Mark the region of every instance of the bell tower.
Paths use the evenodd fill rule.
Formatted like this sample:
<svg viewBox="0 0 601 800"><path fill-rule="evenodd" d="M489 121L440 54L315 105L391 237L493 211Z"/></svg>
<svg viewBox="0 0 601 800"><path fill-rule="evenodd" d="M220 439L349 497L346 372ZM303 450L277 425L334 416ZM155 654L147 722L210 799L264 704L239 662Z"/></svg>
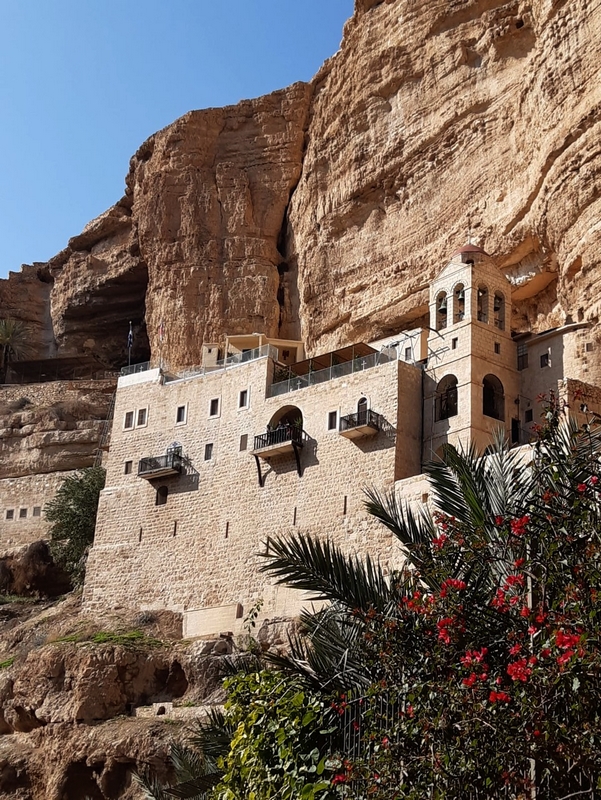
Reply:
<svg viewBox="0 0 601 800"><path fill-rule="evenodd" d="M494 430L501 426L512 440L519 438L519 409L515 402L518 395L517 348L511 337L511 285L482 248L468 243L455 253L450 261L433 282L430 292L430 321L428 343L428 356L424 385L424 462L440 454L443 443L466 444L473 440L481 450L489 443Z"/></svg>

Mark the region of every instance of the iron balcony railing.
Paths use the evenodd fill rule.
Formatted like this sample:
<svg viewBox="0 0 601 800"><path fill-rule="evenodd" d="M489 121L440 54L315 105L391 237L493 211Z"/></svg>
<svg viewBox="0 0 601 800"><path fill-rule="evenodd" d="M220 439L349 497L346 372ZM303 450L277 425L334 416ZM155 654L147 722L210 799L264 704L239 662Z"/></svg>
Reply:
<svg viewBox="0 0 601 800"><path fill-rule="evenodd" d="M294 425L284 425L254 437L254 451L280 444L291 442L302 447L308 438L306 433L300 428Z"/></svg>
<svg viewBox="0 0 601 800"><path fill-rule="evenodd" d="M383 419L381 415L369 409L365 409L356 413L345 416L340 418L339 427L339 431L341 432L365 426L369 426L377 430L381 430Z"/></svg>
<svg viewBox="0 0 601 800"><path fill-rule="evenodd" d="M143 477L151 477L154 475L166 475L172 473L181 473L183 466L183 457L180 453L172 452L161 456L155 457L147 457L140 460L138 468L138 476Z"/></svg>
<svg viewBox="0 0 601 800"><path fill-rule="evenodd" d="M269 388L269 396L273 397L321 383L390 362L398 360L396 352L388 353L382 351L360 357L320 370L314 371L304 375L291 375L288 379L274 383Z"/></svg>

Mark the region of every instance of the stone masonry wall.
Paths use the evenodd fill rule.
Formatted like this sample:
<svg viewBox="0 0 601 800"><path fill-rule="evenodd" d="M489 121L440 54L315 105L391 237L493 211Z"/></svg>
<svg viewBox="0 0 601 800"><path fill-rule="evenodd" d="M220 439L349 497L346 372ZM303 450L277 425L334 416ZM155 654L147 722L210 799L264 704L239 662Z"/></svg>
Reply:
<svg viewBox="0 0 601 800"><path fill-rule="evenodd" d="M40 474L0 480L0 556L17 548L46 537L49 525L45 519L44 507L53 498L65 478L73 474L73 472L56 472L48 474Z"/></svg>
<svg viewBox="0 0 601 800"><path fill-rule="evenodd" d="M233 625L259 597L264 600L264 614L273 615L290 608L286 591L276 588L258 571L261 560L256 557L267 537L298 531L327 536L350 551L373 552L387 565L394 545L387 531L364 513L363 486L391 487L396 479L420 473L421 369L397 361L273 398L266 398L266 389L271 380L272 362L266 358L215 373L163 384L158 380L121 387L117 394L106 487L101 497L95 541L88 564L84 598L86 608L105 605L181 610L212 609L212 620L194 632L212 633L230 619ZM259 486L257 466L251 452L254 436L265 432L267 425L287 409L300 416L309 439L301 452L302 478L298 476L293 453L259 460L265 485ZM330 411L340 416L355 413L359 398L366 397L370 408L385 418L384 430L372 437L350 440L329 429ZM174 442L180 443L190 464L186 475L151 481L136 476L140 457L161 455ZM133 411L137 423L139 409L147 409L147 421L131 430L123 430L127 412ZM167 503L156 506L157 487L167 486ZM185 407L185 422L177 424L177 408ZM211 416L211 400L218 401L217 413ZM240 408L241 392L246 392L247 404Z"/></svg>

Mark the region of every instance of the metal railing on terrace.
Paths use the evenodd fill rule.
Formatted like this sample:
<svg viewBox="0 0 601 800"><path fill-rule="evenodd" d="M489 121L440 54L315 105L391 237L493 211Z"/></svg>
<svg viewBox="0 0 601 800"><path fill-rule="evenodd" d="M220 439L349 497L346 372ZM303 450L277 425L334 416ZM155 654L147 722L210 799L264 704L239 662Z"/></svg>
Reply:
<svg viewBox="0 0 601 800"><path fill-rule="evenodd" d="M355 413L341 417L339 424L339 431L342 432L365 426L369 426L377 430L381 430L383 421L383 416L369 409L366 409Z"/></svg>
<svg viewBox="0 0 601 800"><path fill-rule="evenodd" d="M233 354L219 360L212 366L193 366L185 370L178 372L176 376L167 379L167 381L193 377L227 369L265 357L270 357L276 362L278 358L278 350L273 346L269 344L240 353Z"/></svg>
<svg viewBox="0 0 601 800"><path fill-rule="evenodd" d="M152 362L146 361L121 368L120 375L121 377L129 375L134 374L140 373L148 371L153 368Z"/></svg>
<svg viewBox="0 0 601 800"><path fill-rule="evenodd" d="M163 455L155 457L147 457L140 460L138 467L138 476L143 477L157 477L180 473L183 467L183 455L179 452L169 452Z"/></svg>
<svg viewBox="0 0 601 800"><path fill-rule="evenodd" d="M302 447L308 439L307 435L300 427L293 425L284 425L254 437L254 450L258 450L287 442L292 442Z"/></svg>
<svg viewBox="0 0 601 800"><path fill-rule="evenodd" d="M314 385L326 382L335 378L342 377L393 361L397 360L396 350L394 353L390 352L376 352L336 364L324 369L310 372L304 375L291 374L286 380L275 382L269 387L268 396L274 397Z"/></svg>

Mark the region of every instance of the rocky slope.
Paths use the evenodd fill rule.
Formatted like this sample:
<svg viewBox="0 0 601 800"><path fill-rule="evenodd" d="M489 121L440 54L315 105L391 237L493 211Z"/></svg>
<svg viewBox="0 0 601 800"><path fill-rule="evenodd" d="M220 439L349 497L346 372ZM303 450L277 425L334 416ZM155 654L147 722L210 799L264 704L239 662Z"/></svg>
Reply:
<svg viewBox="0 0 601 800"><path fill-rule="evenodd" d="M167 778L170 743L185 737L189 725L203 713L205 697L220 702L218 671L219 654L229 651L232 644L226 641L186 643L181 640L181 622L168 613L144 614L135 619L114 616L91 620L80 615L78 597L74 594L62 602L6 603L0 607L0 796L21 800L80 800L86 796L95 800L126 800L143 797L132 777L134 770L151 769L158 777Z"/></svg>
<svg viewBox="0 0 601 800"><path fill-rule="evenodd" d="M341 48L309 85L302 84L232 107L191 112L147 140L132 160L124 198L70 241L65 251L27 275L25 282L51 281L50 314L32 316L40 354L54 344L58 355L89 354L111 365L124 363L128 320L135 321L135 358L159 356L159 322L167 326L162 356L174 366L199 362L201 341L220 339L225 332L263 331L271 335L304 336L311 352L350 341L386 335L423 316L428 282L470 230L516 284L514 328L544 329L570 317L598 322L599 182L600 0L452 0L434 5L413 0L357 0L354 17L347 23ZM14 275L0 290L0 312L13 311L15 282L25 280Z"/></svg>

